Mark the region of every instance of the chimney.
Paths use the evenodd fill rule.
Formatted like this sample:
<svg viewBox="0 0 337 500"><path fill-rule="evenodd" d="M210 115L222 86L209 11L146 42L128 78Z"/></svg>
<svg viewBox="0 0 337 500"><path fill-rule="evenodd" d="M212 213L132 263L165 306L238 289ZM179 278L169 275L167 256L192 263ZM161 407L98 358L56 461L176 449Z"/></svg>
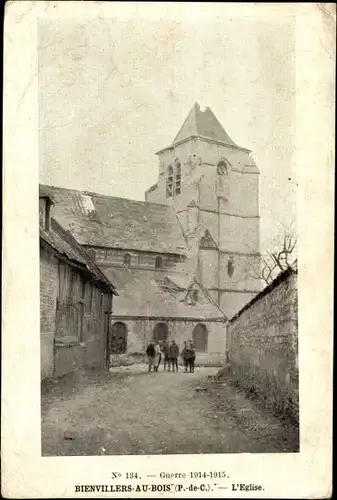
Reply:
<svg viewBox="0 0 337 500"><path fill-rule="evenodd" d="M51 210L53 203L53 202L49 196L48 196L43 195L39 197L39 222L40 228L47 232L50 230L51 222Z"/></svg>

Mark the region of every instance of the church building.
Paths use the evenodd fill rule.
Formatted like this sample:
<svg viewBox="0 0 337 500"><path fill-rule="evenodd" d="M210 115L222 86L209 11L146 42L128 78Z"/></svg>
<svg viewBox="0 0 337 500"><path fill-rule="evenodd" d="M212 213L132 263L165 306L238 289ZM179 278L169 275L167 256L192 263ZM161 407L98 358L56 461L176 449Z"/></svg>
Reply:
<svg viewBox="0 0 337 500"><path fill-rule="evenodd" d="M85 247L100 268L117 289L119 294L114 300L110 331L110 352L143 353L150 339L173 339L181 346L184 340L194 340L199 360L220 363L225 359L226 343L226 322L232 317L260 291L260 282L255 279L252 270L260 267L259 238L259 172L249 150L234 143L210 109L201 110L196 102L171 145L157 153L159 161L158 182L146 191L144 202L49 186L42 186L54 200L54 217L64 227Z"/></svg>

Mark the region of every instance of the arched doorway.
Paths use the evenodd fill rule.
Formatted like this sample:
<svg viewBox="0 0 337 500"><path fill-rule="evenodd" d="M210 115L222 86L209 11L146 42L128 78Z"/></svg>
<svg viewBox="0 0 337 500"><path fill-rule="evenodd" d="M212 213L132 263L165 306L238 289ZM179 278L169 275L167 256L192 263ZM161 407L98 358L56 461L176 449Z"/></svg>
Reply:
<svg viewBox="0 0 337 500"><path fill-rule="evenodd" d="M117 322L112 325L110 339L110 343L109 348L111 354L122 354L126 352L127 348L127 329L126 325L122 322Z"/></svg>
<svg viewBox="0 0 337 500"><path fill-rule="evenodd" d="M196 351L205 352L207 352L208 344L208 332L206 326L203 324L198 324L194 327L192 337L193 335L193 340Z"/></svg>
<svg viewBox="0 0 337 500"><path fill-rule="evenodd" d="M166 323L157 323L154 328L153 331L152 340L157 342L167 340L168 336L168 327Z"/></svg>

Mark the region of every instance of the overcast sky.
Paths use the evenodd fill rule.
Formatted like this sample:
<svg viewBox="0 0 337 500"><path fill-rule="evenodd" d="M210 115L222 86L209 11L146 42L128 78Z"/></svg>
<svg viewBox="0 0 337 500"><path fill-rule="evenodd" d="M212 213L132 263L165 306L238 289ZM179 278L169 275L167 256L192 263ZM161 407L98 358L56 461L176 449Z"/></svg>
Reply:
<svg viewBox="0 0 337 500"><path fill-rule="evenodd" d="M110 195L144 200L144 191L157 180L157 159L155 152L171 143L195 101L211 108L234 142L251 150L260 171L261 246L263 251L272 237L279 232L282 224L286 226L295 218L295 185L292 160L295 129L294 27L291 18L280 17L266 21L244 16L240 21L228 19L196 24L182 19L149 20L140 16L132 19L96 19L77 23L72 20L41 21L39 27L39 63L40 181L47 184L94 191Z"/></svg>

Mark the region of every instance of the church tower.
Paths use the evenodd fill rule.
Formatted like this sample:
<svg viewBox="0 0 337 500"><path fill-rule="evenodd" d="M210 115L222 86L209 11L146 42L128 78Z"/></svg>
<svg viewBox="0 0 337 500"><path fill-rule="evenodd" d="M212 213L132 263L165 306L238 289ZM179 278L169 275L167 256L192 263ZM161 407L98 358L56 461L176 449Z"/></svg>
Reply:
<svg viewBox="0 0 337 500"><path fill-rule="evenodd" d="M190 271L230 318L252 298L260 289L260 281L253 276L260 265L259 242L259 172L249 150L234 143L210 109L201 110L197 102L191 110L172 144L157 153L159 160L159 181L146 192L146 201L173 206L181 225L188 245L187 265Z"/></svg>

